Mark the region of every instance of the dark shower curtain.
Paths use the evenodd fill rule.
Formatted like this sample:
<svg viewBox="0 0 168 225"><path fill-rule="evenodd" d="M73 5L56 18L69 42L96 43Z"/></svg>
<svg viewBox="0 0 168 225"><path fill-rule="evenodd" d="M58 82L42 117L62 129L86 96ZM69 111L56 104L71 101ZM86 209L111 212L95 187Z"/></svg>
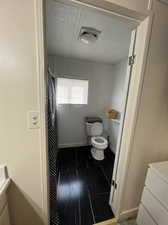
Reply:
<svg viewBox="0 0 168 225"><path fill-rule="evenodd" d="M56 186L57 188L58 173L56 164L58 148L57 145L57 129L56 110L56 92L55 79L50 70L49 68L48 71L48 141L49 149L48 147L49 153L49 182L50 190L49 188L50 194L50 225L59 225L59 216L58 216L56 200L57 191Z"/></svg>

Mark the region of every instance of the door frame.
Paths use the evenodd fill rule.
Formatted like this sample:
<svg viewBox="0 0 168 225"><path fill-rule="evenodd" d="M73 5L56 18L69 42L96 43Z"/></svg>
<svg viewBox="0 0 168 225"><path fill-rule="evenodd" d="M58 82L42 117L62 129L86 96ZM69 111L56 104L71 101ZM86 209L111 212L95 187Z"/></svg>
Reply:
<svg viewBox="0 0 168 225"><path fill-rule="evenodd" d="M112 175L111 187L109 203L114 212L115 210L115 204L113 207L114 194L115 196L117 181L117 174L118 170L119 162L121 147L122 138L124 125L126 112L127 108L127 103L129 92L130 83L131 81L132 71L134 64L130 65L130 61L129 63L130 57L135 57L135 48L136 38L137 28L131 32L131 39L129 49L127 64L126 74L124 88L124 92L122 103L121 116L120 121L118 134L116 147L116 151L115 158L114 167Z"/></svg>
<svg viewBox="0 0 168 225"><path fill-rule="evenodd" d="M125 117L124 127L122 137L120 154L117 174L119 178L116 183L118 187L116 192L117 196L117 206L114 213L115 213L116 218L121 219L130 216L130 213L137 211L133 209L128 212L122 212L122 201L124 197L124 190L130 159L136 124L141 95L144 76L145 72L150 36L151 32L153 14L151 10L149 13L141 13L122 7L107 0L62 0L58 0L62 2L69 2L80 5L82 7L88 7L94 10L98 10L108 15L112 15L128 21L139 23L137 30L137 39L135 48L136 50L136 59L131 76L135 79L131 79L129 96L128 97L127 109ZM46 89L47 84L46 75L47 70L45 31L45 2L48 0L36 0L35 3L36 34L36 42L37 64L37 73L38 85L37 89L39 98L38 101L40 112L40 120L41 128L39 133L41 161L41 181L43 189L42 190L42 217L45 225L49 225L49 220L50 216L49 209L49 184L48 180L49 176L48 169L48 143L47 139L48 135L47 124L47 87ZM151 6L151 0L149 5Z"/></svg>
<svg viewBox="0 0 168 225"><path fill-rule="evenodd" d="M116 217L120 220L123 220L132 216L136 215L138 208L134 208L127 211L122 211L122 203L124 198L124 194L125 186L128 174L127 172L129 167L131 156L132 150L132 146L134 139L134 134L136 126L138 115L138 111L140 103L141 96L146 65L148 52L149 42L151 34L152 22L152 16L148 17L143 21L140 24L137 28L136 41L135 46L135 50L134 54L136 55L136 59L134 64L132 68L131 80L130 81L129 91L126 110L123 130L121 144L120 149L120 153L118 165L118 169L116 179L117 186L116 195L116 199L115 205L111 205Z"/></svg>
<svg viewBox="0 0 168 225"><path fill-rule="evenodd" d="M47 66L46 62L47 58L46 50L45 29L45 0L35 0L34 2L35 6L34 17L35 15L36 46L36 52L37 58L36 56L37 72L37 87L38 105L40 114L40 118L39 141L40 146L41 176L42 196L41 209L39 209L43 212L41 214L42 220L45 225L49 225L50 223L49 197L49 175L48 152L48 136L47 115L48 111L47 102Z"/></svg>

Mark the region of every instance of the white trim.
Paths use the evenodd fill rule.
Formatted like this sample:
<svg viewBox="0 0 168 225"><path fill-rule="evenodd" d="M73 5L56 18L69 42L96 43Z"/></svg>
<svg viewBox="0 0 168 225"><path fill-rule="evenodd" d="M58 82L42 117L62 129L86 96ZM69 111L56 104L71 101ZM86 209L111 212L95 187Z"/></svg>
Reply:
<svg viewBox="0 0 168 225"><path fill-rule="evenodd" d="M68 143L60 144L57 146L61 149L66 148L78 147L89 146L85 143L81 143L83 142L79 143Z"/></svg>
<svg viewBox="0 0 168 225"><path fill-rule="evenodd" d="M119 222L127 220L127 219L136 217L138 212L138 207L128 210L124 211L120 214L120 217Z"/></svg>
<svg viewBox="0 0 168 225"><path fill-rule="evenodd" d="M102 222L100 222L92 225L117 225L118 223L117 224L118 220L116 218L112 218L114 219L110 219Z"/></svg>
<svg viewBox="0 0 168 225"><path fill-rule="evenodd" d="M49 200L48 169L48 149L47 134L47 130L46 123L47 119L46 112L47 112L46 107L46 90L45 69L45 65L44 58L45 60L44 39L44 24L43 20L44 16L43 11L43 0L36 0L35 3L35 19L36 19L35 23L36 39L37 69L37 83L38 101L38 105L40 112L40 122L39 137L41 164L41 172L42 200L42 215L41 215L45 225L49 225Z"/></svg>
<svg viewBox="0 0 168 225"><path fill-rule="evenodd" d="M152 16L145 19L140 25L137 30L137 40L136 44L135 49L136 58L134 68L133 66L132 77L135 79L131 79L130 91L128 99L128 103L125 120L124 129L121 146L121 150L118 169L117 178L117 187L116 194L117 204L116 202L117 207L116 214L117 218L120 218L122 210L121 206L124 198L125 190L125 185L127 180L127 176L129 176L128 172L128 168L129 168L133 142L134 138L134 133L136 125L138 115L138 111L140 103L143 81L144 76L146 67L146 60L148 52L149 42L151 33L152 21Z"/></svg>
<svg viewBox="0 0 168 225"><path fill-rule="evenodd" d="M119 161L121 151L121 147L123 132L124 125L126 112L128 99L128 95L130 90L130 84L132 77L132 66L129 65L129 60L127 60L127 68L124 89L124 96L122 102L122 112L120 120L121 122L119 128L117 141L116 150L116 155L115 159L113 172L112 176L112 180L114 180L117 184L117 176ZM129 57L133 57L131 56L134 55L135 46L136 38L136 30L133 30L131 35L131 39L129 49ZM110 201L112 205L113 202L113 212L116 213L116 201L115 196L116 190L113 185L112 187L111 185Z"/></svg>
<svg viewBox="0 0 168 225"><path fill-rule="evenodd" d="M149 0L148 3L148 10L152 10L153 4L153 0Z"/></svg>
<svg viewBox="0 0 168 225"><path fill-rule="evenodd" d="M134 68L136 68L136 72L140 75L140 80L137 80L138 88L136 84L137 91L134 89L136 96L134 99L134 106L131 111L128 110L126 121L128 130L126 128L122 142L123 144L125 141L124 155L123 153L122 160L124 156L125 157L123 162L120 166L121 179L119 181L117 191L118 189L118 206L117 217L121 217L119 216L122 215L121 209L121 205L123 198L124 191L126 179L128 174L127 173L129 162L131 145L133 140L133 135L136 122L138 107L140 99L140 93L144 71L144 68L146 64L145 61L147 53L148 42L149 36L150 18L150 13L146 11L145 13L139 13L133 10L128 9L118 5L106 0L97 1L81 0L68 0L76 4L80 4L86 7L92 8L94 10L98 10L104 13L118 17L125 19L123 20L131 21L136 23L140 23L140 26L142 30L142 35L140 35L143 45L141 45L141 60L137 60L138 62ZM46 140L47 134L45 128L45 118L46 113L45 108L45 89L44 78L39 79L39 86L44 86L39 93L40 95L40 103L41 121L43 128L40 135L41 139L41 143L42 165L43 198L43 204L44 210L47 214L47 212L45 205L44 206L45 198L48 202L47 195L48 194L46 186L47 169L46 160L47 149L46 145ZM40 68L44 66L43 64L44 58L42 42L40 40L43 36L43 32L42 19L40 14L35 16L40 17L40 22L37 28L39 42L37 47L41 48L39 52L40 56L39 61L41 60L42 65L41 66L39 62L39 76L41 71L41 76L45 74L44 70ZM41 14L42 8L37 6L37 11ZM37 0L40 5L41 7L43 0ZM128 121L131 124L128 127ZM143 47L147 49L142 48Z"/></svg>
<svg viewBox="0 0 168 225"><path fill-rule="evenodd" d="M57 0L57 1L68 4L68 1L72 3L73 4L79 5L82 7L88 8L94 10L104 13L107 15L115 16L118 18L123 19L128 22L132 22L139 23L145 19L150 14L148 10L148 9L142 12L137 11L129 9L123 6L121 6L112 2L109 0L67 0Z"/></svg>
<svg viewBox="0 0 168 225"><path fill-rule="evenodd" d="M82 142L80 143L67 143L59 144L58 147L60 149L66 148L81 147L88 146L88 144ZM110 145L110 149L113 153L114 154L115 154L114 145L113 147L111 143Z"/></svg>
<svg viewBox="0 0 168 225"><path fill-rule="evenodd" d="M5 193L9 186L11 182L10 178L6 178L8 179L5 179L3 184L2 185L1 187L0 185L0 196L1 196Z"/></svg>

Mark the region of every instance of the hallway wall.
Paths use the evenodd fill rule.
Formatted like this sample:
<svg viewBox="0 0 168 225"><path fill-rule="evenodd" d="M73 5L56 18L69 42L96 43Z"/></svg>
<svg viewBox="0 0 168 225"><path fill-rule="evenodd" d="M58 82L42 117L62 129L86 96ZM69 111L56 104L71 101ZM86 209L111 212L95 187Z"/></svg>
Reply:
<svg viewBox="0 0 168 225"><path fill-rule="evenodd" d="M0 3L0 75L0 165L2 164L7 165L9 175L12 181L8 190L8 196L10 211L12 225L42 225L47 224L47 211L45 211L45 206L47 209L47 201L43 202L46 196L44 196L44 188L47 188L47 177L42 172L46 165L41 162L42 158L40 141L41 133L41 129L29 129L27 123L27 112L33 110L40 112L39 101L39 95L38 88L39 84L38 75L38 59L37 46L36 23L35 13L36 5L40 1L28 0L5 0Z"/></svg>

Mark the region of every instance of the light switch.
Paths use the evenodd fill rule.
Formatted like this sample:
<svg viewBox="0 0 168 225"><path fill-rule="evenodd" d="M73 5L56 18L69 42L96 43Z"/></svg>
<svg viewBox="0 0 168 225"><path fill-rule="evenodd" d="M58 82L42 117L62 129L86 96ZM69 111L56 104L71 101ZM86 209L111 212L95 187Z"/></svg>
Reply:
<svg viewBox="0 0 168 225"><path fill-rule="evenodd" d="M40 128L40 115L39 111L29 111L28 114L28 128L31 129L36 129Z"/></svg>

